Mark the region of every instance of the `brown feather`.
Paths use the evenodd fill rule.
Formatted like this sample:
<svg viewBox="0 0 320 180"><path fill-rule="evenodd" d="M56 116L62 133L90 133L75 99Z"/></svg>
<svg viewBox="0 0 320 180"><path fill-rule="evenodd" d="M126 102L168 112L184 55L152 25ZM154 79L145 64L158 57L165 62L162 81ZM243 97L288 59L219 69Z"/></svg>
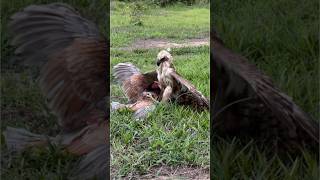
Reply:
<svg viewBox="0 0 320 180"><path fill-rule="evenodd" d="M107 51L108 45L106 40L100 33L96 25L90 21L80 16L80 14L68 5L56 3L45 5L34 5L26 7L23 11L12 16L9 26L13 36L12 45L17 46L16 54L20 57L24 64L41 67L39 83L41 89L48 101L48 105L54 113L59 119L60 124L65 131L74 131L80 129L93 122L93 117L100 118L100 121L104 121L106 116L106 110L102 109L97 104L107 97L107 87L106 82L107 78Z"/></svg>
<svg viewBox="0 0 320 180"><path fill-rule="evenodd" d="M269 77L260 71L253 65L249 63L246 58L237 54L225 47L220 39L213 33L212 40L212 48L211 55L213 64L214 80L213 85L214 87L213 92L215 99L214 101L212 127L214 131L221 135L244 136L248 136L256 139L260 141L266 141L289 150L295 150L300 147L305 145L313 149L319 150L319 125L309 116L304 112L286 95L273 85Z"/></svg>
<svg viewBox="0 0 320 180"><path fill-rule="evenodd" d="M188 81L175 72L172 72L171 75L182 87L179 89L184 89L186 88L188 90L180 91L179 93L175 98L175 100L178 104L189 105L195 108L200 110L209 109L209 101L206 97L202 95L202 93L195 88L193 84L192 84Z"/></svg>
<svg viewBox="0 0 320 180"><path fill-rule="evenodd" d="M119 63L113 67L114 72L113 74L115 78L122 87L123 90L130 103L136 102L142 95L143 92L149 89L153 89L151 87L155 80L156 81L157 81L157 77L155 71L142 74L138 68L130 63Z"/></svg>
<svg viewBox="0 0 320 180"><path fill-rule="evenodd" d="M181 105L191 106L193 108L197 110L209 110L209 100L203 96L201 92L196 89L194 85L193 85L188 81L182 77L177 73L173 64L173 59L171 54L167 50L163 50L158 53L157 58L157 66L158 64L157 73L157 78L160 85L162 98L162 102L165 102L169 100L173 101Z"/></svg>

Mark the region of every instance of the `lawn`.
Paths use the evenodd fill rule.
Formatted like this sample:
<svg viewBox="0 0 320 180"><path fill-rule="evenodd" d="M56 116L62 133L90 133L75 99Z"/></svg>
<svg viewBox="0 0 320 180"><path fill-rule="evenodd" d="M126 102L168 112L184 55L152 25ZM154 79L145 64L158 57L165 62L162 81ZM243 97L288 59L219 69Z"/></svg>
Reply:
<svg viewBox="0 0 320 180"><path fill-rule="evenodd" d="M256 65L272 78L275 84L292 98L301 108L312 116L317 122L320 118L319 109L319 15L319 2L315 0L307 1L303 2L295 0L267 1L260 0L256 1L248 0L238 1L234 0L230 1L217 0L212 3L212 23L218 33L225 42L226 46L243 55ZM211 149L211 168L214 179L312 179L319 179L319 165L318 156L308 152L304 152L300 157L280 158L276 155L272 155L272 149L265 148L263 152L252 143L242 146L238 139L233 140L218 140Z"/></svg>
<svg viewBox="0 0 320 180"><path fill-rule="evenodd" d="M209 5L195 6L189 6L175 5L164 8L161 8L157 6L148 5L145 3L141 3L142 8L137 8L133 5L116 1L111 2L110 30L111 48L127 46L137 39L157 39L159 38L175 40L176 41L192 38L196 38L209 37L210 27L210 12ZM137 21L142 21L142 26L132 24Z"/></svg>
<svg viewBox="0 0 320 180"><path fill-rule="evenodd" d="M146 119L140 120L135 120L130 112L116 112L111 115L111 155L112 153L111 166L112 176L118 178L123 176L130 177L138 177L138 175L151 173L154 168L168 167L194 166L196 168L209 169L209 120L210 116L208 111L200 113L195 112L188 108L170 104L166 105L158 105L154 111ZM149 49L129 51L119 50L118 47L125 47L138 40L145 39L166 39L175 42L179 42L187 39L208 37L209 33L209 8L204 6L187 7L183 6L171 6L167 8L151 7L147 7L141 16L142 26L134 25L130 22L130 15L120 7L131 5L119 3L121 4L114 4L111 13L111 61L110 72L112 72L112 67L118 63L123 62L130 62L135 65L143 72L155 70L155 58L160 49ZM178 72L184 77L189 80L208 98L210 93L209 84L210 80L209 57L209 46L202 47L173 48L172 53L174 60L174 64ZM126 99L117 97L125 97L119 86L111 76L111 100L126 103Z"/></svg>

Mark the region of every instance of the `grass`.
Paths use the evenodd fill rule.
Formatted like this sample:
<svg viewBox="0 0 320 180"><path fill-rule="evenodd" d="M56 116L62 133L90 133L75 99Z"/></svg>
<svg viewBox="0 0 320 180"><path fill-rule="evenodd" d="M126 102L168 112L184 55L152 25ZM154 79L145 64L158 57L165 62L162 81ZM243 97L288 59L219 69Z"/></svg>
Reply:
<svg viewBox="0 0 320 180"><path fill-rule="evenodd" d="M142 11L142 14L140 18L143 24L142 26L135 26L130 23L131 15L130 17L131 6L126 3L122 3L114 0L111 4L111 32L110 36L112 48L126 46L133 42L134 40L141 39L160 38L176 40L181 40L191 38L208 37L210 29L209 25L209 20L210 12L209 8L204 6L202 7L171 6L164 8L160 8L156 6L147 6L146 10Z"/></svg>
<svg viewBox="0 0 320 180"><path fill-rule="evenodd" d="M233 1L228 1L218 0L213 2L212 11L213 18L212 23L218 33L225 42L226 46L245 56L271 77L276 85L291 97L301 108L312 116L317 122L320 118L319 109L319 27L319 2L313 0L302 3L296 0L290 1L285 0L277 1L255 1L251 0ZM273 149L264 148L265 150L256 147L255 143L250 143L245 146L237 139L223 140L218 138L211 150L211 167L213 179L311 179L319 179L319 163L318 156L312 153L305 151L301 156L288 158L279 157L276 155L270 155Z"/></svg>
<svg viewBox="0 0 320 180"><path fill-rule="evenodd" d="M143 120L135 120L129 112L111 114L111 136L112 160L111 164L114 177L119 177L129 175L148 173L152 167L156 167L165 165L170 166L191 165L209 168L209 112L196 113L190 109L172 104L170 105L158 105L154 113L153 111L149 117ZM173 49L173 53L176 68L184 77L188 79L203 92L205 96L209 96L209 47L203 47L201 48L192 48L193 53L188 53L189 49ZM127 52L120 55L116 52L111 53L111 66L115 65L116 63L130 61L138 67L144 72L155 69L155 65L154 58L159 50L148 50L144 52ZM112 79L111 91L111 96L124 96L120 88ZM111 100L119 101L116 98ZM194 70L189 68L194 66Z"/></svg>

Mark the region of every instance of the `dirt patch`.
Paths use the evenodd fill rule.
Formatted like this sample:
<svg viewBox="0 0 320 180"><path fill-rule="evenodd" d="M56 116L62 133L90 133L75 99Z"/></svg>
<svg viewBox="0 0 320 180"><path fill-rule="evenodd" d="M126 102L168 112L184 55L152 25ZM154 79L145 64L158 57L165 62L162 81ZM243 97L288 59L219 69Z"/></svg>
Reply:
<svg viewBox="0 0 320 180"><path fill-rule="evenodd" d="M128 47L118 48L120 50L128 50L126 51L141 49L148 49L157 48L161 49L172 48L193 47L205 46L209 46L209 38L198 38L194 39L187 39L179 43L164 39L154 39L138 40L133 43L129 46Z"/></svg>
<svg viewBox="0 0 320 180"><path fill-rule="evenodd" d="M152 180L208 180L210 179L209 174L209 170L208 168L194 167L174 167L176 168L163 166L162 167L152 168L150 172L148 174L144 175L127 177L124 179L133 179Z"/></svg>

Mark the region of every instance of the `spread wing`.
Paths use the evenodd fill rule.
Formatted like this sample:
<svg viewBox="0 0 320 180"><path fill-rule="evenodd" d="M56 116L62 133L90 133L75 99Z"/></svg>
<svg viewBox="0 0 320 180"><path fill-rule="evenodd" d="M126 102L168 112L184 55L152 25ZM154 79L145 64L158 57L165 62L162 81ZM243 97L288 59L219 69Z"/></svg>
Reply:
<svg viewBox="0 0 320 180"><path fill-rule="evenodd" d="M141 93L147 89L151 88L152 84L156 81L157 81L157 75L156 71L154 71L147 73L142 74L138 68L132 64L130 63L119 63L113 67L114 72L113 74L115 78L122 87L123 90L125 94L131 103L135 102L141 97Z"/></svg>
<svg viewBox="0 0 320 180"><path fill-rule="evenodd" d="M107 173L109 166L109 160L108 156L110 151L107 145L99 145L92 151L84 156L82 160L79 163L74 169L69 179L75 180L78 179L107 179L105 178L110 176Z"/></svg>
<svg viewBox="0 0 320 180"><path fill-rule="evenodd" d="M182 86L180 92L179 92L177 97L175 97L175 102L177 102L179 104L186 105L190 105L195 108L201 110L209 109L209 100L205 97L203 96L201 92L196 89L194 85L193 85L188 81L175 72L171 72L171 76Z"/></svg>
<svg viewBox="0 0 320 180"><path fill-rule="evenodd" d="M217 132L221 135L234 135L241 136L245 135L265 141L276 142L288 149L293 149L302 145L306 145L316 149L319 149L319 125L304 112L286 95L273 85L270 79L253 65L248 63L245 58L233 52L224 46L221 40L215 36L213 37L211 56L213 59L214 82L213 97L215 97L213 112L213 131Z"/></svg>
<svg viewBox="0 0 320 180"><path fill-rule="evenodd" d="M106 40L99 32L98 28L90 21L82 17L71 7L65 4L55 3L46 5L32 5L27 7L22 11L17 13L12 16L9 25L13 37L12 41L12 45L17 47L15 53L20 59L21 63L32 66L37 66L41 67L39 81L41 90L47 99L49 107L58 117L60 123L64 130L71 131L81 128L90 123L106 119L107 73L107 58L108 45Z"/></svg>

